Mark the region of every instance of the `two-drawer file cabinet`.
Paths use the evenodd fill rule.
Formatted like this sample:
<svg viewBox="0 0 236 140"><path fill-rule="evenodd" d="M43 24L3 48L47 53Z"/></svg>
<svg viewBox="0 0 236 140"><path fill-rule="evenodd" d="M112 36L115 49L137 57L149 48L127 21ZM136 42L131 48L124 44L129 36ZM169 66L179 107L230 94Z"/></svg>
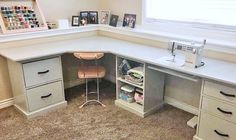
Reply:
<svg viewBox="0 0 236 140"><path fill-rule="evenodd" d="M229 85L217 82L204 80L203 85L201 97L201 100L198 126L197 135L197 139L204 140L236 140L236 87L232 85Z"/></svg>
<svg viewBox="0 0 236 140"><path fill-rule="evenodd" d="M12 87L14 99L14 106L22 113L28 118L30 118L59 107L68 105L66 101L65 102L64 91L63 78L61 62L61 58L59 57L47 58L38 60L22 62L22 63L18 62L14 62L8 59L8 65L9 71Z"/></svg>

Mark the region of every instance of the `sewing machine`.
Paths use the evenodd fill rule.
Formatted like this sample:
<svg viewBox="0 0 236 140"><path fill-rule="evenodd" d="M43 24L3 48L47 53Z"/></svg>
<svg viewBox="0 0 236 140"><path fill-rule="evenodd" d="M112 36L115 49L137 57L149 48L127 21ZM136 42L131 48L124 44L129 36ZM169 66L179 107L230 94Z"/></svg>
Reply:
<svg viewBox="0 0 236 140"><path fill-rule="evenodd" d="M190 42L180 41L171 41L170 43L172 44L171 51L173 57L173 61L175 61L175 56L178 54L182 54L184 55L185 63L184 65L192 68L196 68L200 67L204 65L204 62L202 62L203 53L203 49L206 43L206 40L204 40L202 44Z"/></svg>

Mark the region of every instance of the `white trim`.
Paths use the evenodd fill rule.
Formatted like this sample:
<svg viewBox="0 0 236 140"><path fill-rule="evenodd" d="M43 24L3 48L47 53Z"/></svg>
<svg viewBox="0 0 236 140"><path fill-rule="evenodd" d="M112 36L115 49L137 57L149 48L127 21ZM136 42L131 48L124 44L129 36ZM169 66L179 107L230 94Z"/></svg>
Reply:
<svg viewBox="0 0 236 140"><path fill-rule="evenodd" d="M14 105L14 99L12 98L11 98L4 100L0 101L0 109L1 109Z"/></svg>
<svg viewBox="0 0 236 140"><path fill-rule="evenodd" d="M194 135L193 140L203 140L200 138L196 135Z"/></svg>
<svg viewBox="0 0 236 140"><path fill-rule="evenodd" d="M31 112L27 112L20 108L19 106L15 105L14 105L17 110L18 111L20 111L18 112L22 114L28 119L41 115L42 115L47 112L49 112L56 109L63 107L66 107L67 105L67 101L61 101L61 102L47 106L38 110Z"/></svg>
<svg viewBox="0 0 236 140"><path fill-rule="evenodd" d="M179 101L173 98L166 96L164 98L164 102L168 104L178 108L185 111L195 115L198 115L198 108L187 104Z"/></svg>

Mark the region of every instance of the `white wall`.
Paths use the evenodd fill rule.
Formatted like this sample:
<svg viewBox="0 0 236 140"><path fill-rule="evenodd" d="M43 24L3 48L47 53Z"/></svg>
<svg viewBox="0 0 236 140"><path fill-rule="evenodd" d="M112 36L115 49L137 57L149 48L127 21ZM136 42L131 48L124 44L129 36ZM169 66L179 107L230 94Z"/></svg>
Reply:
<svg viewBox="0 0 236 140"><path fill-rule="evenodd" d="M8 71L7 63L6 59L0 56L0 103L3 100L7 99L12 98L12 92L10 82Z"/></svg>
<svg viewBox="0 0 236 140"><path fill-rule="evenodd" d="M142 10L142 0L99 0L101 1L100 5L100 9L109 10L110 10L112 14L119 15L119 20L123 20L124 13L135 14L137 15L137 24L141 24Z"/></svg>
<svg viewBox="0 0 236 140"><path fill-rule="evenodd" d="M93 10L97 11L97 9L99 9L100 0L39 0L40 5L45 17L47 21L56 21L59 19L67 19L71 20L72 15L79 15L79 12L85 10Z"/></svg>

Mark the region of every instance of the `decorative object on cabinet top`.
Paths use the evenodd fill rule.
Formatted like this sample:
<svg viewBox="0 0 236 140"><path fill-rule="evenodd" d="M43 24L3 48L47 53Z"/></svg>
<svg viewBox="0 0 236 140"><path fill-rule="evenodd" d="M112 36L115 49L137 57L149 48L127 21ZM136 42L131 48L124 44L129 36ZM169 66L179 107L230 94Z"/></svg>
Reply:
<svg viewBox="0 0 236 140"><path fill-rule="evenodd" d="M46 30L48 29L45 18L44 17L37 0L26 0L22 1L18 0L11 1L13 0L0 0L0 23L1 29L3 34L9 34L14 33L25 32L41 30Z"/></svg>

